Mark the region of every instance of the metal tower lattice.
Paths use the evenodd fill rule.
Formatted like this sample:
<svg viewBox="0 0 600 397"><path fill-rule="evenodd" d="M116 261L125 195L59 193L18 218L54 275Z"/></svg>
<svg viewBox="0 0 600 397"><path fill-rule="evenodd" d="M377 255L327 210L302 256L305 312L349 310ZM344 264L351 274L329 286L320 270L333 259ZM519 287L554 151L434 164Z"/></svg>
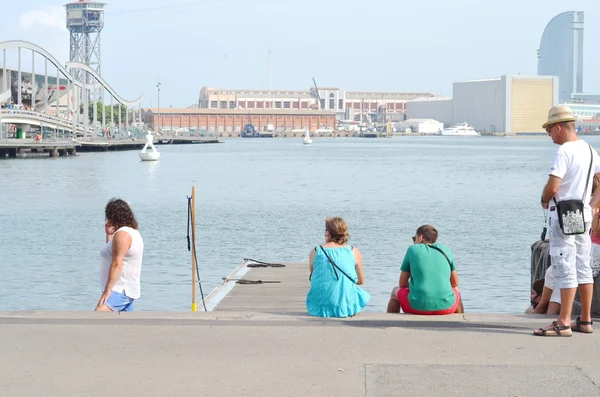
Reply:
<svg viewBox="0 0 600 397"><path fill-rule="evenodd" d="M91 0L80 0L65 5L66 11L66 19L67 27L70 32L70 61L83 63L89 66L101 75L101 34L104 24L104 15L105 3ZM76 70L74 77L80 81L92 84L92 77L81 70Z"/></svg>

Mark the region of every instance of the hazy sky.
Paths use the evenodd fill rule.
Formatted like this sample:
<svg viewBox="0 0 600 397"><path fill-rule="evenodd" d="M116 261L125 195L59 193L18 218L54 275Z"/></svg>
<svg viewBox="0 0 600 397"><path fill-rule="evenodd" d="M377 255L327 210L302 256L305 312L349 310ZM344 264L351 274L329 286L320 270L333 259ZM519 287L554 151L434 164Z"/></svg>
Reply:
<svg viewBox="0 0 600 397"><path fill-rule="evenodd" d="M451 95L453 81L497 77L503 74L537 74L536 54L545 25L555 15L568 10L585 10L584 57L584 92L600 92L600 82L598 40L600 36L600 6L597 0L498 0L372 0L368 1L342 0L107 0L105 27L102 33L103 76L125 99L135 99L141 92L145 94L144 106L157 105L156 83L159 73L162 84L161 106L186 107L197 101L200 88L206 85L222 88L268 88L268 50L272 51L272 83L274 89L309 89L313 76L319 85L351 90L397 91L420 91ZM63 3L52 0L13 1L10 7L3 7L0 16L0 40L23 39L45 47L60 60L68 61L69 35L66 29Z"/></svg>

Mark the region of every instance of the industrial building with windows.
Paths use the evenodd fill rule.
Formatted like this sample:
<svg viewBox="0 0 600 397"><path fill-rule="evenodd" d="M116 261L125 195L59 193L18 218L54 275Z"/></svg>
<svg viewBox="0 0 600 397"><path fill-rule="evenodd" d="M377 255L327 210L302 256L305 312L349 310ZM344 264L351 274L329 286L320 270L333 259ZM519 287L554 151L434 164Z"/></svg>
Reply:
<svg viewBox="0 0 600 397"><path fill-rule="evenodd" d="M257 110L317 110L335 112L337 120L374 121L375 116L388 114L399 115L402 120L406 111L406 103L412 99L424 97L433 97L431 93L405 93L345 91L335 87L319 87L317 92L315 88L308 90L284 90L218 89L210 87L202 87L197 106L202 109Z"/></svg>

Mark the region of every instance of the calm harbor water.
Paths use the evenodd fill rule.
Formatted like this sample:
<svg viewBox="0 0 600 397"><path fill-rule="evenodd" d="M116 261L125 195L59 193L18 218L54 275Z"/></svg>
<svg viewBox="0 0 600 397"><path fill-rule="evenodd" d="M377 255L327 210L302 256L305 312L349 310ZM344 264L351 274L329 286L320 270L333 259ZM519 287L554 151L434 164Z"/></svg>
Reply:
<svg viewBox="0 0 600 397"><path fill-rule="evenodd" d="M311 248L322 242L325 216L342 215L349 223L352 243L363 252L366 280L364 288L372 294L369 311L384 311L391 288L398 282L400 264L416 228L425 222L438 226L440 241L451 247L458 267L466 310L481 312L520 313L529 305L530 245L538 239L544 222L539 198L555 147L548 138L507 138L396 137L392 139L316 139L307 147L298 139L228 140L218 145L161 146L161 162L140 162L136 152L85 153L73 158L0 160L0 310L92 310L101 292L98 283L99 252L104 240L104 205L111 196L129 200L136 213L145 245L141 299L137 302L137 310L186 311L190 308L190 260L186 239L187 199L193 184L197 189L197 246L204 291L206 295L246 257L268 261L306 261ZM587 140L598 148L600 139L591 136Z"/></svg>

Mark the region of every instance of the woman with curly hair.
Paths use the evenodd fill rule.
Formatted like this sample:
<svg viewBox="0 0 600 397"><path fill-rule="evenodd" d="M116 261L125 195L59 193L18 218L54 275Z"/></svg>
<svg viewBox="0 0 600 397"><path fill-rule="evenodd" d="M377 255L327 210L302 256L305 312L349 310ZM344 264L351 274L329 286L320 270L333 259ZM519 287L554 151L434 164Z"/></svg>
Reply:
<svg viewBox="0 0 600 397"><path fill-rule="evenodd" d="M100 311L133 311L133 302L140 297L140 280L144 243L138 230L138 225L131 207L126 201L112 198L105 207L105 222L106 243L101 252L100 282L102 293L95 310Z"/></svg>
<svg viewBox="0 0 600 397"><path fill-rule="evenodd" d="M321 317L346 317L353 316L361 311L368 303L370 295L359 287L364 281L362 258L360 251L356 248L347 244L349 240L348 227L344 219L339 217L326 218L325 227L325 243L311 250L309 260L311 286L307 296L306 303L308 314Z"/></svg>

